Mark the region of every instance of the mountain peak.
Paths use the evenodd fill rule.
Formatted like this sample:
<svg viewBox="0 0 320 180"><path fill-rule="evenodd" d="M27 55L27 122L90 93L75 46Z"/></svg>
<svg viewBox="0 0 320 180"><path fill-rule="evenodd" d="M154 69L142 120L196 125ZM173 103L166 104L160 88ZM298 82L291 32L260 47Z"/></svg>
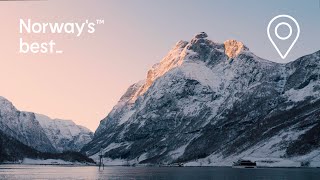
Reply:
<svg viewBox="0 0 320 180"><path fill-rule="evenodd" d="M249 50L242 42L235 40L228 40L224 42L225 50L225 54L230 58L234 58L243 51L247 51Z"/></svg>
<svg viewBox="0 0 320 180"><path fill-rule="evenodd" d="M146 92L156 79L163 75L172 69L182 65L186 61L217 61L223 57L223 51L230 58L234 58L239 55L243 51L248 51L249 49L241 42L234 40L227 40L224 44L220 43L216 43L208 39L208 35L204 31L199 33L195 34L194 38L190 41L186 41L180 40L175 45L169 52L160 62L156 64L148 71L146 81L138 86L133 86L136 88L129 88L128 94L130 94L130 98L125 100L131 100L130 103L134 102L138 97ZM133 95L131 91L135 92Z"/></svg>
<svg viewBox="0 0 320 180"><path fill-rule="evenodd" d="M205 32L201 32L197 34L193 37L199 39L207 38L208 36Z"/></svg>
<svg viewBox="0 0 320 180"><path fill-rule="evenodd" d="M4 110L9 111L15 110L15 108L13 104L7 99L1 96L0 97L0 109L4 111Z"/></svg>
<svg viewBox="0 0 320 180"><path fill-rule="evenodd" d="M202 32L195 34L195 35L191 40L189 46L194 46L192 45L199 46L201 44L208 44L209 42L209 45L211 41L208 39L208 35L204 32Z"/></svg>

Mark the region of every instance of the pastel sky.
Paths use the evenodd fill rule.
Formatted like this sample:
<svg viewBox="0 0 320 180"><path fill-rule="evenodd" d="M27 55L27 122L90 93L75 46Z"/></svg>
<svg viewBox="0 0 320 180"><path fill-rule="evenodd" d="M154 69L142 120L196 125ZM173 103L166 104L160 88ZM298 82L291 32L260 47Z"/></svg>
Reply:
<svg viewBox="0 0 320 180"><path fill-rule="evenodd" d="M281 59L269 41L266 32L266 28L270 20L275 16L281 14L289 14L296 18L301 27L300 39L287 58L293 60L301 56L320 50L320 11L319 0L270 0L266 1L248 0L244 1L234 0L166 0L162 1L138 0L71 0L67 1L49 0L43 1L0 2L1 39L0 44L0 95L12 101L18 109L40 113L55 118L74 120L78 124L83 125L94 131L99 124L100 120L105 117L126 90L128 86L146 77L147 70L154 64L160 61L178 40L189 40L198 32L206 31L212 41L223 42L228 39L235 39L243 42L257 55L264 58L280 62ZM96 33L92 34L85 34L77 39L72 35L23 35L19 34L19 18L42 22L80 22L87 20L104 19L105 24L97 26ZM58 47L64 50L63 54L30 55L18 54L20 36L29 41L44 41L54 39Z"/></svg>

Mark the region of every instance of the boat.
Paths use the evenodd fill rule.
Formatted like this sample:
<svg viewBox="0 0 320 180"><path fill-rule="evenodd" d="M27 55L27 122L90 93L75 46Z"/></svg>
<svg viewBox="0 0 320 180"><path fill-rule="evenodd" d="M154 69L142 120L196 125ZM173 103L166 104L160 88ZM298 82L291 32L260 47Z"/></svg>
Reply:
<svg viewBox="0 0 320 180"><path fill-rule="evenodd" d="M256 162L253 162L249 160L243 160L241 159L236 162L234 162L232 167L235 168L255 168L257 167Z"/></svg>
<svg viewBox="0 0 320 180"><path fill-rule="evenodd" d="M184 167L184 164L182 163L174 163L169 166L176 167Z"/></svg>

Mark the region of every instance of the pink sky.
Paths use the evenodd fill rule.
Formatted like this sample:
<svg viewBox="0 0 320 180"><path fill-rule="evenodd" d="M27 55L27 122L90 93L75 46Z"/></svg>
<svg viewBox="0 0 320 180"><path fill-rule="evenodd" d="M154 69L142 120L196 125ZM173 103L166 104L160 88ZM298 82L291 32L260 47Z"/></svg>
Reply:
<svg viewBox="0 0 320 180"><path fill-rule="evenodd" d="M132 47L134 42L134 46L139 46L141 42L137 42L135 38L142 35L134 29L130 22L122 22L120 17L118 22L113 21L113 17L119 13L107 7L99 11L87 3L83 3L82 6L72 7L72 14L67 7L57 7L57 4L46 2L10 2L0 6L0 20L2 24L0 29L1 39L0 47L1 51L0 56L0 80L1 84L0 95L10 100L19 110L30 111L46 115L52 118L69 119L94 131L100 122L109 112L130 84L144 78L148 68L161 59L154 54L144 52L148 47L138 51L137 47ZM81 22L87 19L93 20L101 18L105 20L105 25L96 26L96 33L92 34L86 33L77 39L72 35L34 35L19 34L19 18L29 18L34 21L45 22L67 22L71 20ZM46 41L52 39L56 41L58 48L64 50L63 54L25 55L18 53L20 36L26 41ZM146 62L146 58L153 59L153 61ZM135 52L129 50L126 54L126 49L131 49ZM141 44L141 48L147 45ZM165 51L169 50L169 45Z"/></svg>

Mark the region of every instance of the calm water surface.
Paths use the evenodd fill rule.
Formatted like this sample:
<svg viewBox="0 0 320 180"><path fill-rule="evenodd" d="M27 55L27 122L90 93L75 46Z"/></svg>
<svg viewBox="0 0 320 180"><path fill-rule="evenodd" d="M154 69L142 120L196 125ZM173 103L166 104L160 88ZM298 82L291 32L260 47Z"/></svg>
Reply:
<svg viewBox="0 0 320 180"><path fill-rule="evenodd" d="M103 170L99 170L97 167L91 166L76 167L72 166L71 167L65 166L51 166L29 165L0 165L0 179L65 179L63 180L72 179L142 179L159 180L170 179L187 180L191 179L220 180L320 180L320 169L311 168L307 169L280 168L252 169L223 168L209 167L107 167Z"/></svg>

